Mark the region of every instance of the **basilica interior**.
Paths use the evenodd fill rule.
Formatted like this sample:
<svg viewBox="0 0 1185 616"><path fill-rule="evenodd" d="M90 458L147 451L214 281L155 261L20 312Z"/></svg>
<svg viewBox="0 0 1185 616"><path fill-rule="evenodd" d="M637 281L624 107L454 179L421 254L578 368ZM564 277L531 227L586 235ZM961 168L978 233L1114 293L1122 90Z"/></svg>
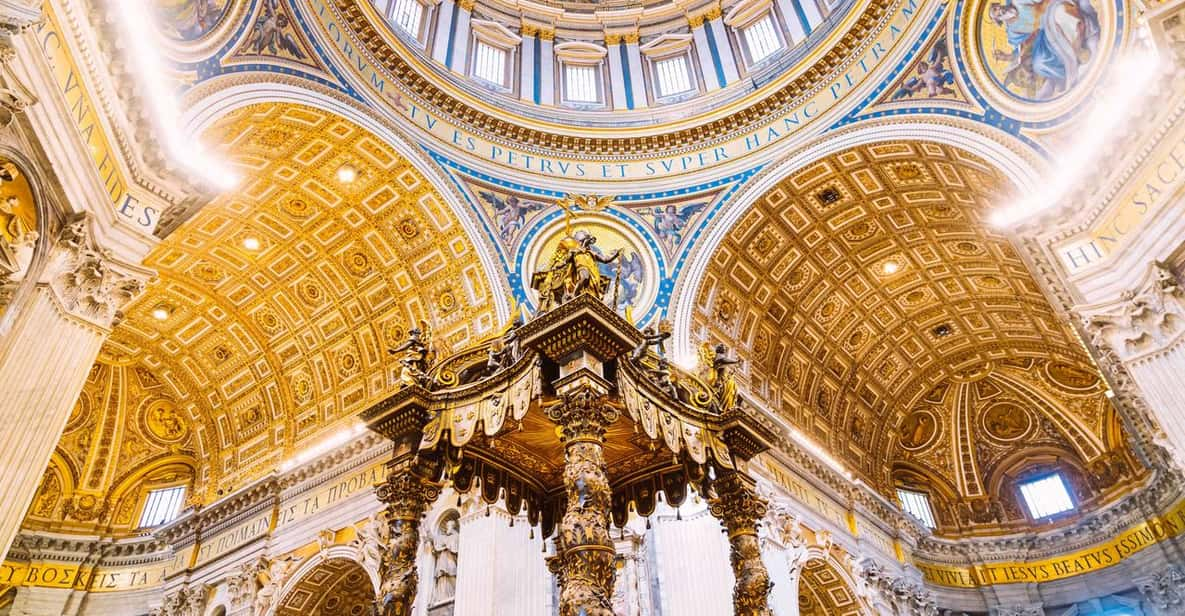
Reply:
<svg viewBox="0 0 1185 616"><path fill-rule="evenodd" d="M1185 605L1185 0L0 0L0 616L1176 616Z"/></svg>

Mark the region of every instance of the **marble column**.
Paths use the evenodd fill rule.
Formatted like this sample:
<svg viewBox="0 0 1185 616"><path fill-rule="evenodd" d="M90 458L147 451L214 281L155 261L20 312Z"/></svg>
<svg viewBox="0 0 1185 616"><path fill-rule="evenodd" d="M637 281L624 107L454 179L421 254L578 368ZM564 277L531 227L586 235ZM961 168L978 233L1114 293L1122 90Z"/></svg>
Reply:
<svg viewBox="0 0 1185 616"><path fill-rule="evenodd" d="M456 595L453 616L497 616L501 614L513 614L517 616L549 616L547 594L551 578L540 556L543 543L538 529L532 530L524 517L510 515L501 505L495 505L461 516Z"/></svg>
<svg viewBox="0 0 1185 616"><path fill-rule="evenodd" d="M714 7L705 14L704 31L709 40L712 53L718 63L723 76L721 87L734 82L739 79L738 65L724 25L721 11L718 7Z"/></svg>
<svg viewBox="0 0 1185 616"><path fill-rule="evenodd" d="M733 607L736 616L772 616L769 606L770 577L763 561L757 531L757 523L768 513L768 503L755 492L755 482L750 478L736 471L727 471L714 484L716 495L710 501L711 513L725 525L730 545L730 562L736 579L733 594Z"/></svg>
<svg viewBox="0 0 1185 616"><path fill-rule="evenodd" d="M421 519L425 511L440 494L440 486L417 475L407 462L403 467L392 469L385 482L376 487L376 494L379 500L386 505L386 515L389 525L389 537L387 549L380 566L380 587L377 611L381 616L411 616L417 592L418 580L417 552L421 542L420 531Z"/></svg>
<svg viewBox="0 0 1185 616"><path fill-rule="evenodd" d="M1185 397L1181 393L1181 375L1185 373L1185 293L1177 273L1164 263L1156 262L1150 265L1141 282L1123 293L1114 301L1076 307L1100 367L1110 377L1112 386L1125 400L1143 407L1141 415L1154 417L1164 434L1162 445L1175 457L1178 463L1185 465Z"/></svg>
<svg viewBox="0 0 1185 616"><path fill-rule="evenodd" d="M693 39L695 54L701 75L703 75L706 89L710 91L720 89L726 85L725 78L722 68L717 66L714 51L714 42L709 44L704 15L696 15L689 18L689 25Z"/></svg>
<svg viewBox="0 0 1185 616"><path fill-rule="evenodd" d="M626 59L626 69L631 76L630 85L633 101L633 109L648 107L647 88L643 70L639 45L640 38L638 32L631 32L622 36Z"/></svg>
<svg viewBox="0 0 1185 616"><path fill-rule="evenodd" d="M545 105L556 105L555 86L555 79L556 73L554 47L555 30L540 29L538 35L540 43L539 52L539 103Z"/></svg>
<svg viewBox="0 0 1185 616"><path fill-rule="evenodd" d="M729 548L727 539L721 531L719 521L692 503L684 503L677 518L675 511L665 511L665 505L660 504L651 520L653 528L647 532L647 540L654 542L654 566L656 574L658 595L654 599L663 614L694 614L698 616L732 616L730 592L735 582L728 561Z"/></svg>
<svg viewBox="0 0 1185 616"><path fill-rule="evenodd" d="M60 232L32 297L19 307L11 328L0 345L0 467L6 470L0 478L0 557L6 555L94 361L111 327L122 317L120 310L143 291L152 271L118 260L95 242L90 217L78 217Z"/></svg>
<svg viewBox="0 0 1185 616"><path fill-rule="evenodd" d="M547 415L560 426L565 450L564 482L566 493L566 510L559 525L558 554L548 563L551 570L559 575L561 586L559 616L614 616L612 604L615 576L615 548L609 533L611 492L606 469L603 447L605 429L618 418L619 414L605 399L589 389L581 389L566 395L562 403L548 409Z"/></svg>
<svg viewBox="0 0 1185 616"><path fill-rule="evenodd" d="M627 77L628 66L623 64L621 51L622 35L614 33L605 34L605 41L610 74L610 90L613 109L622 110L632 108L630 104L632 97L632 90L628 90Z"/></svg>

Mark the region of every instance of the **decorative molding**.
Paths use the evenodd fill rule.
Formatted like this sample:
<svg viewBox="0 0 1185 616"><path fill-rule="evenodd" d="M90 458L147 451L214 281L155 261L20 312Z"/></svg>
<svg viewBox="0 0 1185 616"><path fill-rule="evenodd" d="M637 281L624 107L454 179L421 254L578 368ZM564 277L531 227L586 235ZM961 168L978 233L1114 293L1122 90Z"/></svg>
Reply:
<svg viewBox="0 0 1185 616"><path fill-rule="evenodd" d="M853 564L858 594L868 601L877 613L899 616L938 616L937 604L931 592L919 581L892 575L885 567L869 558L865 558Z"/></svg>

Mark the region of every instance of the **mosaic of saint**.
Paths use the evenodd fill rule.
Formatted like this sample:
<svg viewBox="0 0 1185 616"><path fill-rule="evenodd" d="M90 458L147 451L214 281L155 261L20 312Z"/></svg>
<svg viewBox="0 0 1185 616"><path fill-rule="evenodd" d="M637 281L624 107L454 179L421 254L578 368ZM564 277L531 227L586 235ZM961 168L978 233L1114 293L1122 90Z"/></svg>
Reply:
<svg viewBox="0 0 1185 616"><path fill-rule="evenodd" d="M937 428L937 422L932 414L922 411L915 411L906 417L900 427L900 441L903 447L910 449L919 449L928 444L934 436Z"/></svg>
<svg viewBox="0 0 1185 616"><path fill-rule="evenodd" d="M978 31L980 48L985 66L998 85L1012 95L1029 101L1048 101L1056 98L1072 89L1085 75L1098 56L1101 34L1100 16L1095 3L1102 0L1000 0L987 2L979 8Z"/></svg>
<svg viewBox="0 0 1185 616"><path fill-rule="evenodd" d="M171 37L186 41L198 40L214 30L228 11L230 0L164 0L158 4L158 10L161 15L162 25Z"/></svg>

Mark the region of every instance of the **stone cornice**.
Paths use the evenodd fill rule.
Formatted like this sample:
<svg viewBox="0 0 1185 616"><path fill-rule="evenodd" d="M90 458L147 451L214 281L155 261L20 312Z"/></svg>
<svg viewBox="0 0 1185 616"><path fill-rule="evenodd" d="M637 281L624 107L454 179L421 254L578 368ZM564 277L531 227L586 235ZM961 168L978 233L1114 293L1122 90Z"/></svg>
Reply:
<svg viewBox="0 0 1185 616"><path fill-rule="evenodd" d="M1043 532L1033 532L999 537L950 539L930 536L919 541L914 556L928 562L955 564L1035 560L1054 557L1105 542L1119 534L1123 530L1166 510L1185 495L1180 474L1157 474L1142 488L1130 495L1106 507L1087 514L1073 525Z"/></svg>
<svg viewBox="0 0 1185 616"><path fill-rule="evenodd" d="M118 15L118 3L68 0L61 4L62 10L59 18L72 36L77 52L74 59L77 65L86 72L93 87L90 92L99 106L135 184L137 198L149 201L157 200L160 211L175 206L183 206L193 201L206 201L215 194L192 173L180 167L166 145L157 138L161 131L152 120L154 113L141 85L144 78L168 79L169 75L145 76L130 64L126 54L115 44L126 35L118 29L123 17Z"/></svg>
<svg viewBox="0 0 1185 616"><path fill-rule="evenodd" d="M1185 69L1169 61L1158 79L1153 78L1144 109L1153 113L1132 113L1125 120L1122 131L1118 131L1104 152L1099 152L1081 173L1082 182L1080 186L1060 198L1061 206L1049 209L1017 226L1017 233L1023 236L1042 237L1045 243L1052 244L1074 236L1087 230L1105 211L1110 204L1137 174L1168 133L1179 126L1185 114ZM1121 153L1122 158L1116 160L1112 153Z"/></svg>

